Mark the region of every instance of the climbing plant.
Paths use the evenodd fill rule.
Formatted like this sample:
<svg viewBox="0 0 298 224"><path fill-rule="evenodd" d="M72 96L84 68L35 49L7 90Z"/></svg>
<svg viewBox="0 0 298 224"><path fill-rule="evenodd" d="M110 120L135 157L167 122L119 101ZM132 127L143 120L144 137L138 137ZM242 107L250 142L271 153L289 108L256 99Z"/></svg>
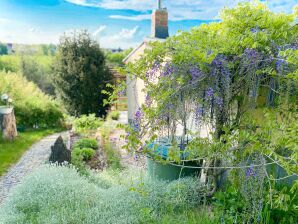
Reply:
<svg viewBox="0 0 298 224"><path fill-rule="evenodd" d="M140 60L127 66L126 72L143 81L146 97L136 112L134 120L126 135L128 142L125 148L137 152L148 152L147 144L161 137L167 137L172 145L168 160L178 162L181 157L181 151L188 153L188 159L204 158L213 164L224 167L228 164L235 168L244 169L244 176L247 181L236 180L231 171L230 179L234 179L234 184L242 185L239 189L250 203L253 202L242 189L245 184L249 185L251 189L259 189L258 199L263 197L263 187L266 179L271 189L271 180L277 181L277 177L269 177L275 173L270 173L265 165L274 164L285 170L287 177L297 177L297 162L298 154L296 138L297 134L298 78L298 27L295 22L297 14L277 14L270 11L265 4L256 1L252 3L241 3L236 8L222 10L220 22L205 24L194 28L189 32L181 32L162 43L158 42L152 43ZM251 209L253 205L248 203L246 220L256 220L261 217ZM179 125L183 131L178 141L176 136ZM249 178L254 180L255 184L259 186L251 185ZM292 190L297 188L297 181L292 185ZM273 207L272 194L269 201ZM259 179L255 178L257 172Z"/></svg>

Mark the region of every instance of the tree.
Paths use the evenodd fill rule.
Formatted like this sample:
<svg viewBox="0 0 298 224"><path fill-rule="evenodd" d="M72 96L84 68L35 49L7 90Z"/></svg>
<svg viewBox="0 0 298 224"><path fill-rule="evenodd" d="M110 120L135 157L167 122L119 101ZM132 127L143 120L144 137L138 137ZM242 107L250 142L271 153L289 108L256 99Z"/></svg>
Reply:
<svg viewBox="0 0 298 224"><path fill-rule="evenodd" d="M60 97L69 113L72 115L78 116L82 114L89 114L94 113L99 116L105 115L106 113L107 106L103 106L103 102L108 96L101 93L102 90L109 91L111 90L105 86L112 81L112 75L109 71L107 66L106 66L104 54L100 48L98 43L92 40L86 30L78 33L74 33L70 35L64 35L61 39L57 52L56 59L54 63L54 69L55 73L54 78L54 85L56 86L57 94Z"/></svg>
<svg viewBox="0 0 298 224"><path fill-rule="evenodd" d="M7 55L8 54L8 50L6 45L1 43L0 44L0 55Z"/></svg>
<svg viewBox="0 0 298 224"><path fill-rule="evenodd" d="M110 51L106 53L106 56L108 64L112 65L113 66L124 66L123 59L124 61L125 57L127 57L128 53L129 55L133 49L131 48L125 50L120 52L116 52L114 53Z"/></svg>
<svg viewBox="0 0 298 224"><path fill-rule="evenodd" d="M52 61L51 56L34 56L36 57L28 56L21 56L19 65L20 64L19 68L22 75L25 76L28 81L32 81L33 82L45 93L51 95L55 95L55 89L52 82L51 77L53 73L53 70L51 65Z"/></svg>

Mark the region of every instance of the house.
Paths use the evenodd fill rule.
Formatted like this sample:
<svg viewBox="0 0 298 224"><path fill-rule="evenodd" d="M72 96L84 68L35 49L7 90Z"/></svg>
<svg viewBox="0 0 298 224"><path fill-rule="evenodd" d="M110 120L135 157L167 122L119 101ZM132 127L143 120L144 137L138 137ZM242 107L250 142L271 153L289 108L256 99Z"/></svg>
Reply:
<svg viewBox="0 0 298 224"><path fill-rule="evenodd" d="M154 10L152 14L152 27L151 36L147 38L136 48L122 61L126 64L136 61L141 57L144 52L146 48L148 48L150 42L159 41L165 41L166 38L169 37L168 20L168 13L166 8L162 8L161 4L161 0L158 0L157 9ZM144 82L140 79L131 78L128 76L126 81L127 83L127 87L128 109L128 122L131 123L134 118L135 113L138 108L144 103L145 99L145 94L141 91L144 87Z"/></svg>

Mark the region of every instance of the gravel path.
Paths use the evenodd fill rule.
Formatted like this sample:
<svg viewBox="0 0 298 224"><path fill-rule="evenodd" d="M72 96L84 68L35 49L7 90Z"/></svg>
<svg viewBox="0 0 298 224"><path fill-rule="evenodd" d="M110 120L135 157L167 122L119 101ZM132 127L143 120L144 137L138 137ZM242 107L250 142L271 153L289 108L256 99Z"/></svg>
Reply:
<svg viewBox="0 0 298 224"><path fill-rule="evenodd" d="M124 136L125 135L125 131L122 129L114 129L110 136L110 140L111 142L118 151L120 155L121 163L122 166L124 167L136 169L140 169L144 170L146 167L146 157L143 155L141 155L137 157L131 153L127 152L127 150L122 148L122 146L126 144L124 139L120 136Z"/></svg>
<svg viewBox="0 0 298 224"><path fill-rule="evenodd" d="M27 151L25 153L17 163L11 167L7 173L4 176L0 177L0 204L8 196L11 189L19 183L25 176L29 174L35 169L46 162L50 155L51 147L59 136L61 134L64 138L67 137L67 132L63 132L65 133L60 133L56 134L46 137L40 141L31 146L31 148Z"/></svg>

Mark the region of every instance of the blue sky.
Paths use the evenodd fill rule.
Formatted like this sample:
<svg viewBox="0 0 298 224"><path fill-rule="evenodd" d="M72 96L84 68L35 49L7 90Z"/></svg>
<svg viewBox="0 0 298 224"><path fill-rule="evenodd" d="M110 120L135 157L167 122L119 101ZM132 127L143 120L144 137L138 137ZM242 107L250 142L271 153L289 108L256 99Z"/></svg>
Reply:
<svg viewBox="0 0 298 224"><path fill-rule="evenodd" d="M37 43L59 43L59 37L65 32L82 29L86 29L92 34L93 38L99 41L102 47L107 48L124 48L133 47L142 41L145 37L150 35L151 29L150 25L151 23L150 19L152 11L156 6L157 0L0 0L0 42L6 42L32 44ZM231 7L241 0L163 0L163 6L168 8L170 21L170 35L174 35L179 30L188 30L192 27L218 19L218 11L225 6ZM298 3L298 0L268 0L268 5L273 11L290 13L294 5Z"/></svg>

